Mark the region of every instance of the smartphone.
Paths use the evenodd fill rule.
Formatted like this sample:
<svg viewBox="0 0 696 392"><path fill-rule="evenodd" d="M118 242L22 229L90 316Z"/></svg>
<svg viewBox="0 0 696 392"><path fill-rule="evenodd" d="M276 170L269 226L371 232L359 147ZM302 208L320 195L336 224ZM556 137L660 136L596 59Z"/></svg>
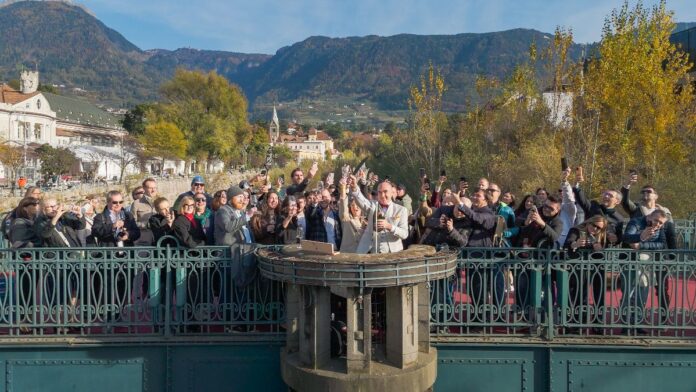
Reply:
<svg viewBox="0 0 696 392"><path fill-rule="evenodd" d="M445 177L446 177L446 170L443 169L442 171L441 169L440 176Z"/></svg>
<svg viewBox="0 0 696 392"><path fill-rule="evenodd" d="M536 206L534 205L530 208L530 212L537 213L538 213L538 210Z"/></svg>
<svg viewBox="0 0 696 392"><path fill-rule="evenodd" d="M561 167L562 171L566 171L567 170L569 166L568 165L567 159L566 157L562 157L561 160Z"/></svg>
<svg viewBox="0 0 696 392"><path fill-rule="evenodd" d="M419 174L420 178L422 178L426 177L426 173L425 168L420 168L419 170Z"/></svg>
<svg viewBox="0 0 696 392"><path fill-rule="evenodd" d="M327 178L327 182L332 183L334 179L334 173L332 172L330 173L328 173Z"/></svg>
<svg viewBox="0 0 696 392"><path fill-rule="evenodd" d="M284 184L285 180L285 178L284 174L280 174L279 179L281 184Z"/></svg>

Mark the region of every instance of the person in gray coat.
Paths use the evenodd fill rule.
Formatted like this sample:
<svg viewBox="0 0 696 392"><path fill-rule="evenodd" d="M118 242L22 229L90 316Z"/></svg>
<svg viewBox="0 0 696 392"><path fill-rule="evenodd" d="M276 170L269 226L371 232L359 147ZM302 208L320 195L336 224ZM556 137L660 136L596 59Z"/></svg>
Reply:
<svg viewBox="0 0 696 392"><path fill-rule="evenodd" d="M252 245L254 241L253 235L246 218L244 192L240 187L233 185L227 190L228 204L221 206L215 214L214 236L216 245L223 245L232 247L233 256L238 255L239 261L231 264L231 272L232 278L237 288L243 287L249 284L255 279L257 271L255 258L253 252L254 246Z"/></svg>

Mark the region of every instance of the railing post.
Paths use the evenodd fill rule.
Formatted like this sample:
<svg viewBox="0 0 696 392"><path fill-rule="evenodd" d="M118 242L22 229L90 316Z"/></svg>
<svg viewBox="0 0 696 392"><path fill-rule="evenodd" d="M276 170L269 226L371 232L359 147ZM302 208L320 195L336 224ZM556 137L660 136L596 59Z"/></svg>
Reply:
<svg viewBox="0 0 696 392"><path fill-rule="evenodd" d="M165 275L165 289L164 294L165 298L164 331L165 336L169 337L171 334L171 287L172 285L170 273L171 269L170 263L171 257L171 249L170 245L166 245L166 257L164 261Z"/></svg>
<svg viewBox="0 0 696 392"><path fill-rule="evenodd" d="M544 296L546 301L547 315L547 325L546 338L551 341L554 337L555 329L554 319L555 315L553 305L552 276L553 269L552 268L552 249L547 249L545 252L545 269L546 273L545 286L545 292Z"/></svg>

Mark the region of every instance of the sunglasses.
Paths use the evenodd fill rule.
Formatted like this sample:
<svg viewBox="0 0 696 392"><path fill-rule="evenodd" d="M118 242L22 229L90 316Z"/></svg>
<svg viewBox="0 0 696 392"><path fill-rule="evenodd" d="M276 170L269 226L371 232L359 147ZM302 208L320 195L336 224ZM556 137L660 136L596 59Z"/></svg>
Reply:
<svg viewBox="0 0 696 392"><path fill-rule="evenodd" d="M202 183L196 183L192 185L195 187L201 186L202 187L206 185Z"/></svg>
<svg viewBox="0 0 696 392"><path fill-rule="evenodd" d="M194 200L196 201L194 202L204 202L207 200L203 198L198 198Z"/></svg>
<svg viewBox="0 0 696 392"><path fill-rule="evenodd" d="M590 227L591 226L596 229L599 230L603 230L604 228L604 226L599 226L594 223L590 223Z"/></svg>
<svg viewBox="0 0 696 392"><path fill-rule="evenodd" d="M646 190L642 190L641 193L648 194L653 193L653 190L649 189L644 189Z"/></svg>
<svg viewBox="0 0 696 392"><path fill-rule="evenodd" d="M116 205L124 204L123 203L123 201L111 201L111 204Z"/></svg>

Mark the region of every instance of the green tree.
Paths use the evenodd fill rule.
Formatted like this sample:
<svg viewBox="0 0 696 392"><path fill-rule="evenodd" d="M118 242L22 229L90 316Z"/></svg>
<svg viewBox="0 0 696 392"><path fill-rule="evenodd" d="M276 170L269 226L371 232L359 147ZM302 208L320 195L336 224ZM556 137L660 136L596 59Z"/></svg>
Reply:
<svg viewBox="0 0 696 392"><path fill-rule="evenodd" d="M41 163L41 167L40 171L46 180L51 176L68 174L71 170L79 161L73 152L64 147L54 148L47 144L43 144L35 150Z"/></svg>
<svg viewBox="0 0 696 392"><path fill-rule="evenodd" d="M131 136L138 136L144 134L148 113L155 109L156 104L150 103L143 103L136 106L127 112L124 116L122 123L123 128L128 131Z"/></svg>
<svg viewBox="0 0 696 392"><path fill-rule="evenodd" d="M242 155L244 145L248 145L252 136L247 119L247 101L240 89L215 72L203 73L178 69L172 79L162 85L161 90L164 101L158 108L159 118L176 124L188 140L195 141L187 145L186 157L202 161L217 159L228 161L233 157Z"/></svg>
<svg viewBox="0 0 696 392"><path fill-rule="evenodd" d="M142 145L144 155L151 157L159 157L162 161L162 168L164 168L164 161L167 159L185 159L188 145L187 139L183 132L173 123L161 120L155 123L147 125L143 134L138 139Z"/></svg>

